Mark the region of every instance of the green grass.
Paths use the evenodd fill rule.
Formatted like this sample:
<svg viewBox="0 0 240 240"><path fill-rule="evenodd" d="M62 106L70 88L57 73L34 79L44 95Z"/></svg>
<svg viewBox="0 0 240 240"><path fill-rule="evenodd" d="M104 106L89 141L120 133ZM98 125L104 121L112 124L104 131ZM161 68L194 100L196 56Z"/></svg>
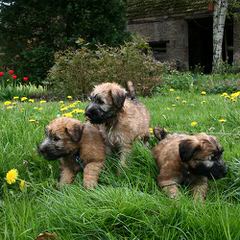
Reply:
<svg viewBox="0 0 240 240"><path fill-rule="evenodd" d="M2 183L0 205L0 239L13 240L35 239L38 234L45 231L55 232L61 240L86 239L209 239L240 239L240 160L240 101L234 102L225 99L219 95L203 95L179 91L171 92L166 91L160 95L149 98L141 99L147 106L151 113L151 126L161 125L171 132L206 132L216 135L225 149L224 155L230 171L225 179L210 183L209 192L205 203L195 203L187 189L182 189L182 197L178 200L171 200L163 194L156 184L157 169L150 150L157 142L154 138L150 139L150 144L149 150L140 143L136 143L128 160L128 168L121 176L117 176L116 171L118 164L117 157L109 156L106 162L106 166L101 175L98 189L85 191L82 186L82 173L78 175L73 185L67 186L59 191L55 188L58 175L58 163L45 161L36 153L36 145L44 138L44 127L51 120L62 113L58 102L44 103L27 103L16 102L12 109L7 109L4 103L0 103L0 143L0 179ZM27 181L27 189L21 193L17 184L9 186L4 180L6 172L13 168L18 168L20 178ZM84 109L85 103L79 103L76 107ZM82 120L84 116L80 113L74 116ZM191 126L192 121L198 121L196 128ZM223 124L218 121L221 117L227 120ZM181 97L177 101L176 97ZM183 99L187 103L182 103Z"/></svg>

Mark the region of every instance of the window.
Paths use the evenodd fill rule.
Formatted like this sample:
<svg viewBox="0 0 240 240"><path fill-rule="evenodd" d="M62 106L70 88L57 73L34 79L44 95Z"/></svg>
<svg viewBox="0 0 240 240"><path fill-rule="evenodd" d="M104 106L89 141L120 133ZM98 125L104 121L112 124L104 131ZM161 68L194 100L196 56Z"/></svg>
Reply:
<svg viewBox="0 0 240 240"><path fill-rule="evenodd" d="M169 43L169 41L151 41L150 43L149 41L149 46L150 46L153 52L153 55L156 60L160 60L160 59L162 55L162 54L167 53L167 43Z"/></svg>

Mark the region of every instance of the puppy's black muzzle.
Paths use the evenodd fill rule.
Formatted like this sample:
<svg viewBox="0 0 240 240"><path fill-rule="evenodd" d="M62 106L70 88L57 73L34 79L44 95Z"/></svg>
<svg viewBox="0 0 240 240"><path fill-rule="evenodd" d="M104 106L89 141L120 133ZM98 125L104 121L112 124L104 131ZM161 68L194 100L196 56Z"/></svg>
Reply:
<svg viewBox="0 0 240 240"><path fill-rule="evenodd" d="M209 172L210 173L208 177L210 179L219 179L225 177L227 174L227 167L223 161L216 161L212 167Z"/></svg>
<svg viewBox="0 0 240 240"><path fill-rule="evenodd" d="M194 174L209 177L207 178L211 180L213 179L217 180L218 179L225 177L227 173L227 167L223 160L219 160L221 161L215 161L212 167L207 167L203 164L199 164L196 168L190 170L194 173Z"/></svg>
<svg viewBox="0 0 240 240"><path fill-rule="evenodd" d="M37 146L38 153L42 156L47 160L55 160L59 158L60 157L59 154L56 153L55 150L45 146L46 147L44 147L40 145Z"/></svg>
<svg viewBox="0 0 240 240"><path fill-rule="evenodd" d="M104 114L99 107L95 104L91 104L87 106L85 110L85 117L86 115L88 119L89 119L91 123L95 124L99 124L104 123Z"/></svg>
<svg viewBox="0 0 240 240"><path fill-rule="evenodd" d="M108 120L115 116L115 112L111 110L107 111L105 111L96 103L91 103L86 107L85 112L85 116L89 119L91 123L96 124L100 124L104 123Z"/></svg>

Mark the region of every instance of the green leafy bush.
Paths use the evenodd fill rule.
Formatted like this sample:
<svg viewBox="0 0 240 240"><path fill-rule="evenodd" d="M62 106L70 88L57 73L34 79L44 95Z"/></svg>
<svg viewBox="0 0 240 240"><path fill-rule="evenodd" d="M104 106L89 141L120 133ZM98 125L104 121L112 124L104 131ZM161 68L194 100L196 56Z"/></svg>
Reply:
<svg viewBox="0 0 240 240"><path fill-rule="evenodd" d="M84 42L83 44L80 38L81 48L77 50L69 50L56 54L56 59L55 64L50 71L49 76L49 88L55 95L62 96L70 95L79 97L86 96L93 87L95 85L102 82L116 82L124 86L127 81L131 80L134 84L140 95L149 95L155 86L161 83L162 64L153 60L152 56L147 44L142 39L135 39L135 41L125 43L125 44L119 47L109 47L102 45L98 45L95 50L90 50Z"/></svg>

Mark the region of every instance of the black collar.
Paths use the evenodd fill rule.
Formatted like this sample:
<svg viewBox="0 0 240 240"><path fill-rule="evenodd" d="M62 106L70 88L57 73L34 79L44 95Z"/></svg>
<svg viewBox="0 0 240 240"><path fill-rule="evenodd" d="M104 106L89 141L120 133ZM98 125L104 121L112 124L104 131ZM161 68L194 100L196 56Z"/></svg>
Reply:
<svg viewBox="0 0 240 240"><path fill-rule="evenodd" d="M79 152L75 153L73 157L74 157L75 162L79 165L80 165L81 169L85 168L84 167L83 161L80 159L80 152L78 151Z"/></svg>

